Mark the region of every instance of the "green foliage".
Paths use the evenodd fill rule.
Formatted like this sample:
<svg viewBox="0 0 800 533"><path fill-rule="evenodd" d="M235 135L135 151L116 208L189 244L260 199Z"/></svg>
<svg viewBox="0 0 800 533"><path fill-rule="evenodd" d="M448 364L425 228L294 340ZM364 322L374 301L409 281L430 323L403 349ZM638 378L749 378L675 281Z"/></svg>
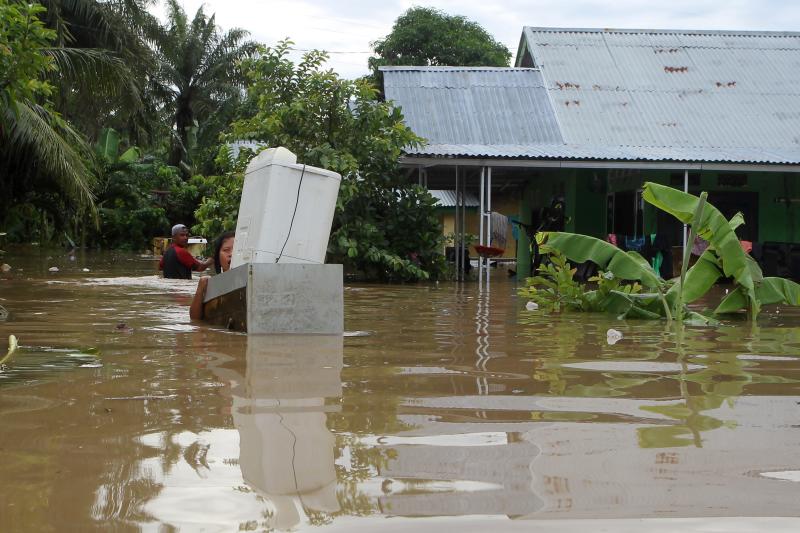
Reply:
<svg viewBox="0 0 800 533"><path fill-rule="evenodd" d="M237 28L223 33L216 25L215 15L206 16L202 5L197 11L193 19L189 20L185 11L176 0L167 0L167 23L156 30L154 37L157 53L157 68L152 81L157 87L161 102L169 114L170 132L174 131L171 146L169 163L190 170L191 163L197 163L198 156L209 156L209 148L216 145L219 133L227 127L239 102L244 80L240 66L241 61L255 52L256 44L245 40L249 33Z"/></svg>
<svg viewBox="0 0 800 533"><path fill-rule="evenodd" d="M639 254L635 252L626 252L615 246L605 241L585 235L555 232L548 235L547 242L548 247L557 250L571 260L580 263L591 260L601 268L613 273L617 278L640 281L647 287L658 288L663 282L647 261Z"/></svg>
<svg viewBox="0 0 800 533"><path fill-rule="evenodd" d="M758 314L759 304L755 294L755 284L763 279L760 269L753 259L744 252L730 222L713 206L706 202L698 217L696 213L702 198L662 185L649 182L644 185L643 197L645 201L671 214L686 224L690 224L697 235L709 242L710 248L717 258L725 276L732 277L748 297L748 302L754 317ZM701 268L703 272L708 272L709 264L706 260ZM740 223L742 217L737 217L735 224Z"/></svg>
<svg viewBox="0 0 800 533"><path fill-rule="evenodd" d="M601 272L588 280L597 285L594 290L588 289L586 285L577 281L574 276L577 270L568 262L567 257L558 248L546 246L541 249L548 259L537 269L538 275L526 280L526 288L520 290L519 294L537 303L544 311L559 312L563 310L609 312L622 316L645 315L651 313L641 306L646 300L636 298L640 295L642 287L637 283L630 283L614 275L613 271Z"/></svg>
<svg viewBox="0 0 800 533"><path fill-rule="evenodd" d="M759 305L780 304L796 306L800 304L800 285L784 278L774 277L765 277L755 286L755 295ZM748 295L742 286L738 286L726 296L715 310L715 313L732 313L748 307Z"/></svg>
<svg viewBox="0 0 800 533"><path fill-rule="evenodd" d="M596 238L583 235L557 232L548 234L548 246L561 252L569 259L578 263L591 261L615 276L624 280L640 281L653 291L662 305L664 314L671 319L671 312L663 295L664 282L645 259L635 251L626 252L611 244ZM635 314L639 316L647 316L654 311L643 309L642 303L651 304L651 298L635 300L623 291L611 291L595 303L603 310L608 310L620 315Z"/></svg>
<svg viewBox="0 0 800 533"><path fill-rule="evenodd" d="M542 263L537 270L539 275L526 279L526 288L519 290L520 296L526 297L538 304L544 311L557 312L563 310L588 310L588 303L584 297L586 287L573 278L577 269L572 267L565 256L554 249L543 248L542 251L547 254L549 260Z"/></svg>
<svg viewBox="0 0 800 533"><path fill-rule="evenodd" d="M350 271L371 279L420 280L439 274L444 263L438 253L441 243L440 229L434 206L435 200L424 190L409 185L398 170L398 161L403 149L421 141L403 123L400 111L377 99L374 89L364 80L343 80L333 72L322 68L327 55L317 51L308 52L296 66L288 57L291 41L283 41L273 48L261 48L258 58L246 61L244 67L249 83L246 116L233 124L227 140L249 139L267 146L284 146L296 154L299 161L338 172L342 177L329 247L330 259L345 264ZM230 161L230 151L225 147L218 158L223 170L222 176L209 178L214 191L204 199L196 214L199 224L195 229L211 235L235 225L245 166L250 154L245 153L236 161Z"/></svg>
<svg viewBox="0 0 800 533"><path fill-rule="evenodd" d="M176 2L170 2L170 18L165 26L146 11L150 0L107 2L100 0L71 0L40 2L0 0L0 223L11 242L73 239L85 244L139 249L154 235L163 234L173 220L192 224L199 199L206 193L207 181L196 177L186 180L191 163L200 164L217 144L219 131L227 127L240 101L243 84L237 61L255 49L240 29L224 33L200 9L194 19L187 19ZM183 176L163 163L173 130L177 132ZM179 115L185 128L176 127ZM102 130L104 124L116 128Z"/></svg>
<svg viewBox="0 0 800 533"><path fill-rule="evenodd" d="M57 225L63 223L62 213L69 212L68 206L74 204L91 208L93 197L92 155L81 134L77 131L55 111L51 98L54 92L50 79L57 67L51 52L56 33L47 29L39 17L45 10L38 4L5 0L0 0L0 22L3 30L0 34L0 225L14 228L8 232L12 239L30 237L32 233L21 234L25 229L42 222L37 234L46 236L51 225L42 223L52 218ZM31 220L20 220L23 215L35 215Z"/></svg>
<svg viewBox="0 0 800 533"><path fill-rule="evenodd" d="M39 97L49 97L54 87L44 78L45 74L54 70L55 66L52 58L42 53L55 38L55 32L46 28L38 16L46 10L40 5L12 0L0 0L0 24L3 28L0 32L0 109L11 108L13 112L17 101L33 102ZM5 123L0 123L5 128Z"/></svg>
<svg viewBox="0 0 800 533"><path fill-rule="evenodd" d="M99 160L99 182L97 204L100 224L98 230L91 230L85 239L87 244L110 248L139 249L149 246L150 239L164 234L174 222L193 223L193 210L207 186L202 177L196 177L184 182L177 169L152 156L142 157L138 148L131 147L122 152L118 132L109 128L104 130L94 148Z"/></svg>
<svg viewBox="0 0 800 533"><path fill-rule="evenodd" d="M389 35L373 43L373 48L378 57L371 57L368 61L376 86L382 86L379 67L388 65L453 66L508 66L511 54L505 46L497 41L478 24L461 16L448 15L434 8L424 7L412 7L396 20Z"/></svg>
<svg viewBox="0 0 800 533"><path fill-rule="evenodd" d="M733 230L744 222L740 212L729 221L713 206L705 201L705 192L700 198L659 184L646 183L643 196L645 200L692 226L692 232L709 242L709 247L691 268L684 267L679 283L672 285L658 277L644 258L634 252L625 252L604 241L589 236L564 233L548 233L547 245L551 262L556 266L548 265L545 276L535 277L528 281L531 287L521 292L546 308L559 309L562 294L567 295L564 301L571 309L612 312L621 316L647 318L671 318L673 314L678 320L698 324L709 324L717 321L687 309L685 305L702 297L722 277L733 276L736 285L715 310L715 314L732 313L744 308L749 309L751 318L756 317L762 305L779 303L800 306L800 285L782 278L764 278L756 262L742 250ZM638 280L655 292L642 294L604 285L606 274L594 279L599 285L598 290L579 294L583 288L573 281L567 265L560 255L577 262L592 261L617 277L628 280ZM536 289L537 283L548 289L543 292Z"/></svg>

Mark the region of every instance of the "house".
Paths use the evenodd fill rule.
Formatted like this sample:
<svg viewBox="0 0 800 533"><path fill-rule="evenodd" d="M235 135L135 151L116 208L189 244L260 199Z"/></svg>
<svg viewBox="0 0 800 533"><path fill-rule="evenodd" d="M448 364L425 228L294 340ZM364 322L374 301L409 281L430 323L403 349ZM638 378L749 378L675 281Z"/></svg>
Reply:
<svg viewBox="0 0 800 533"><path fill-rule="evenodd" d="M515 67L383 67L385 96L403 109L408 126L428 142L404 155L400 164L417 171L419 181L434 189L451 189L480 196L482 220L488 224L489 203L505 197L511 201L504 214L535 226L550 204L562 202L564 230L604 237L612 233L633 238L656 233L663 234L675 246L682 246L683 228L676 221L640 200L644 181L659 182L694 192L709 191L709 201L728 216L742 210L747 224L738 229L739 237L784 254L774 267L787 266L793 256L800 273L800 227L800 33L780 32L573 29L524 27ZM520 274L527 275L528 247L524 232L516 251ZM482 242L488 240L484 223Z"/></svg>

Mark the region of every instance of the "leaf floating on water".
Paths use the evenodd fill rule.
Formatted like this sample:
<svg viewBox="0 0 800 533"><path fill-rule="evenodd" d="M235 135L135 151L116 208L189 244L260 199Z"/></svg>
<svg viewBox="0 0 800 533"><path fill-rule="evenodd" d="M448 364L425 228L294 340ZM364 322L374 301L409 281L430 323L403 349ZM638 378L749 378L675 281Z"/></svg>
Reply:
<svg viewBox="0 0 800 533"><path fill-rule="evenodd" d="M4 364L13 354L16 350L18 346L18 342L16 337L12 334L13 335L9 335L9 346L7 354L0 360L0 365Z"/></svg>

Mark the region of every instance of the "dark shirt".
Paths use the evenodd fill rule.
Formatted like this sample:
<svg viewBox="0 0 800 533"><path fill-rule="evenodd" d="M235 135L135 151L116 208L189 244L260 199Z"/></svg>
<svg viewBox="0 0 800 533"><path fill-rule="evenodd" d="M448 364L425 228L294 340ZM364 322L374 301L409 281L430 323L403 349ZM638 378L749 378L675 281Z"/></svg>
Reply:
<svg viewBox="0 0 800 533"><path fill-rule="evenodd" d="M171 279L192 279L192 270L198 270L202 269L202 264L194 258L186 248L175 246L173 243L164 254L158 267L163 270L163 277Z"/></svg>

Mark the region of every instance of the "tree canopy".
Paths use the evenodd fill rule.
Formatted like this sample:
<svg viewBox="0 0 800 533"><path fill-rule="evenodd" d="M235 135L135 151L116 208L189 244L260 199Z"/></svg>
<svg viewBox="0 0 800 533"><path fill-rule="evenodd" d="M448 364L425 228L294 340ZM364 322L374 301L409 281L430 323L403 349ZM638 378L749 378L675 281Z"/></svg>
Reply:
<svg viewBox="0 0 800 533"><path fill-rule="evenodd" d="M248 32L235 28L223 33L216 25L215 15L206 16L201 5L191 21L177 0L167 0L168 18L166 25L158 29L155 40L159 66L154 81L168 113L174 132L171 144L170 163L174 165L191 163L191 151L198 146L197 137L203 134L208 143L216 144L218 135L233 117L233 113L243 91L243 79L239 66L241 60L251 55L255 50L256 44L247 40Z"/></svg>
<svg viewBox="0 0 800 533"><path fill-rule="evenodd" d="M4 28L0 35L0 194L0 207L6 208L18 195L18 191L31 188L31 184L43 177L55 182L61 193L77 202L91 204L93 176L88 148L79 133L55 111L52 99L55 89L48 77L58 68L52 53L56 32L47 28L39 17L45 10L41 5L11 0L0 0L0 15Z"/></svg>
<svg viewBox="0 0 800 533"><path fill-rule="evenodd" d="M378 101L373 87L365 80L344 80L332 71L322 69L326 54L315 51L305 54L301 62L296 65L287 57L291 43L285 40L273 48L261 48L258 59L245 62L245 71L248 78L248 115L233 123L228 140L253 140L265 146L283 146L298 154L298 161L338 172L342 177L329 249L334 261L344 263L349 269L370 278L391 279L424 279L439 268L440 229L433 205L435 201L427 192L410 186L399 171L398 162L403 149L421 141L404 123L400 111L387 103ZM243 180L241 174L246 158L225 177L198 209L199 228L206 234L232 228L235 224ZM223 150L221 160L229 155Z"/></svg>
<svg viewBox="0 0 800 533"><path fill-rule="evenodd" d="M376 81L380 79L378 68L387 65L428 66L508 66L511 54L507 47L497 41L477 23L460 16L447 14L434 8L422 7L412 7L396 20L389 35L373 43L373 49L377 56L369 59L369 66Z"/></svg>
<svg viewBox="0 0 800 533"><path fill-rule="evenodd" d="M422 141L404 124L401 111L380 100L368 80L345 80L323 66L328 56L312 50L298 64L288 59L292 44L286 40L271 48L254 45L242 29L222 30L202 8L189 17L176 0L167 0L167 15L163 23L146 11L152 0L0 0L0 229L10 243L64 244L141 250L176 222L191 225L210 238L236 224L244 170L253 152L248 150L236 161L230 160L230 141L252 140L263 146L284 146L295 152L301 162L340 172L342 179L329 246L330 260L344 263L348 271L369 279L416 280L438 275L443 270L442 237L433 197L422 188L410 185L398 162L403 150Z"/></svg>

